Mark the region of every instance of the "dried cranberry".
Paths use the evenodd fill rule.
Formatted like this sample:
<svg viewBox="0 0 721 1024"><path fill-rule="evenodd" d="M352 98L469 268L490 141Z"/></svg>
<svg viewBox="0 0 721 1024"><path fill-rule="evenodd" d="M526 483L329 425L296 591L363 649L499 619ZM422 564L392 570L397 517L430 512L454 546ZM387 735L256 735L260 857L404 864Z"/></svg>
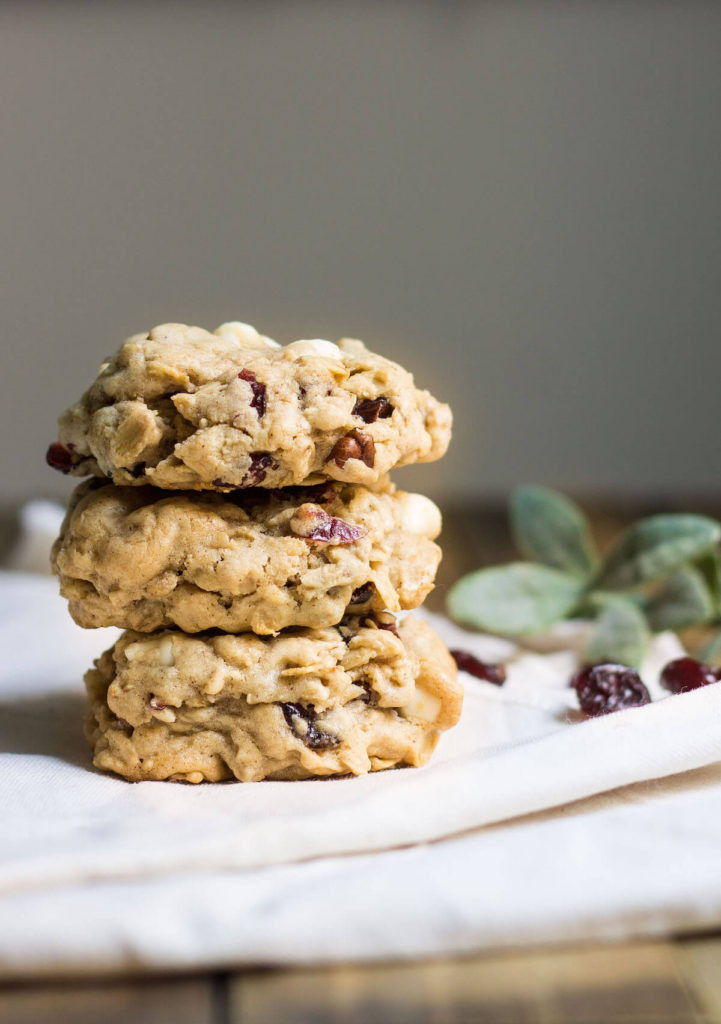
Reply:
<svg viewBox="0 0 721 1024"><path fill-rule="evenodd" d="M313 531L306 539L318 542L329 542L334 540L341 544L351 543L363 537L366 531L339 518L330 516L324 513L323 518L316 526Z"/></svg>
<svg viewBox="0 0 721 1024"><path fill-rule="evenodd" d="M152 695L148 702L150 708L155 711L161 711L166 709L167 705L159 701Z"/></svg>
<svg viewBox="0 0 721 1024"><path fill-rule="evenodd" d="M220 477L214 478L212 482L214 487L233 489L240 488L249 490L261 484L266 477L266 471L278 465L275 459L267 452L250 453L250 467L238 485L225 481ZM238 504L246 504L246 498L237 497ZM267 500L267 496L263 495L263 500Z"/></svg>
<svg viewBox="0 0 721 1024"><path fill-rule="evenodd" d="M352 543L364 536L367 530L356 526L338 518L330 515L318 506L311 503L304 503L297 510L290 521L290 529L296 535L308 541L315 542L346 544Z"/></svg>
<svg viewBox="0 0 721 1024"><path fill-rule="evenodd" d="M239 379L249 383L252 393L252 397L250 405L257 413L258 418L262 418L266 410L266 386L263 382L258 382L256 375L251 371L244 369L238 373Z"/></svg>
<svg viewBox="0 0 721 1024"><path fill-rule="evenodd" d="M586 714L593 717L651 703L649 692L634 669L620 664L600 664L582 669L574 675L571 685L576 689L581 710Z"/></svg>
<svg viewBox="0 0 721 1024"><path fill-rule="evenodd" d="M660 677L660 684L672 693L677 694L687 692L718 681L721 677L721 670L700 662L690 657L683 657L672 661L665 666Z"/></svg>
<svg viewBox="0 0 721 1024"><path fill-rule="evenodd" d="M348 460L355 459L362 460L367 467L373 468L375 460L375 445L371 436L354 429L337 441L329 457L342 469Z"/></svg>
<svg viewBox="0 0 721 1024"><path fill-rule="evenodd" d="M46 453L46 461L49 466L65 474L69 473L78 460L72 453L73 447L72 443L66 447L58 442L55 442L50 445Z"/></svg>
<svg viewBox="0 0 721 1024"><path fill-rule="evenodd" d="M386 612L382 612L376 615L367 616L364 620L364 625L373 625L380 629L386 630L398 637L400 636L395 619L391 613Z"/></svg>
<svg viewBox="0 0 721 1024"><path fill-rule="evenodd" d="M367 581L367 583L355 589L352 594L349 602L350 606L363 604L367 603L372 597L375 592L375 587L373 583Z"/></svg>
<svg viewBox="0 0 721 1024"><path fill-rule="evenodd" d="M379 419L389 418L395 409L387 398L383 397L379 397L374 399L358 399L352 411L353 415L358 416L367 424L372 423Z"/></svg>
<svg viewBox="0 0 721 1024"><path fill-rule="evenodd" d="M302 489L306 492L308 499L318 504L330 504L337 498L337 492L328 482L315 485Z"/></svg>
<svg viewBox="0 0 721 1024"><path fill-rule="evenodd" d="M288 702L280 704L288 727L310 748L313 749L328 750L336 748L340 743L339 738L321 729L315 724L317 716L314 708Z"/></svg>
<svg viewBox="0 0 721 1024"><path fill-rule="evenodd" d="M367 680L356 680L355 685L359 687L363 690L363 694L358 699L364 703L372 706L376 706L378 702L378 697L374 690L373 690L371 682Z"/></svg>
<svg viewBox="0 0 721 1024"><path fill-rule="evenodd" d="M266 477L266 471L277 466L276 462L270 454L266 452L260 452L250 454L250 467L243 479L241 486L246 487L258 486Z"/></svg>
<svg viewBox="0 0 721 1024"><path fill-rule="evenodd" d="M506 679L506 670L502 665L487 663L480 660L470 653L462 650L451 650L450 652L455 661L458 668L469 673L477 678L482 679L497 685L502 685Z"/></svg>

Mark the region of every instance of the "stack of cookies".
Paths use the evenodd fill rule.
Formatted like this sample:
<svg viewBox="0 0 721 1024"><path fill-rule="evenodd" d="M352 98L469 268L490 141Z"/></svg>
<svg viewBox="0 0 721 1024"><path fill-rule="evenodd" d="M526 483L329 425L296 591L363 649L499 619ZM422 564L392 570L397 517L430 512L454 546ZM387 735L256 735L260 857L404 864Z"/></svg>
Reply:
<svg viewBox="0 0 721 1024"><path fill-rule="evenodd" d="M451 425L450 409L415 387L411 374L355 341L304 340L282 347L243 323L228 323L213 332L171 323L130 338L102 366L91 388L59 421L59 439L47 452L51 467L91 479L77 487L51 558L73 617L83 627L117 626L126 631L86 675L90 703L86 731L98 767L133 780L293 779L354 773L427 762L441 731L456 724L463 694L449 652L425 622L394 614L419 606L432 587L439 560L440 513L430 499L395 489L386 475L395 466L438 459L448 447Z"/></svg>

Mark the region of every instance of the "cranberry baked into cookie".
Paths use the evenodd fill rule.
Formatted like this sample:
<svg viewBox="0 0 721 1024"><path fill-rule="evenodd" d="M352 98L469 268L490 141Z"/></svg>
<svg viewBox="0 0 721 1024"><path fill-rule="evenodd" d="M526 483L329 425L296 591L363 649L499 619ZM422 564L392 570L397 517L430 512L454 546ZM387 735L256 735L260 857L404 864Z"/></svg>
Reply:
<svg viewBox="0 0 721 1024"><path fill-rule="evenodd" d="M226 495L209 492L170 492L147 487L119 487L95 480L77 487L51 559L74 620L83 627L115 626L147 632L171 625L190 633L211 629L269 634L291 626L322 627L337 624L349 609L352 613L416 608L431 590L441 554L433 540L441 530L441 514L433 502L423 496L398 491L388 482L381 491L340 483L276 490L255 488Z"/></svg>
<svg viewBox="0 0 721 1024"><path fill-rule="evenodd" d="M359 340L304 340L282 347L242 323L228 323L211 333L197 327L169 323L128 339L101 367L97 378L81 400L59 419L59 440L48 449L48 462L55 468L70 474L105 476L122 485L150 484L164 489L227 490L255 486L275 488L332 480L373 485L396 466L436 460L444 454L450 440L451 416L449 408L415 386L412 375L398 365L367 350Z"/></svg>
<svg viewBox="0 0 721 1024"><path fill-rule="evenodd" d="M249 634L188 636L172 630L152 635L126 632L85 676L91 703L85 729L97 766L133 781L170 779L193 782L225 780L296 779L373 771L399 765L422 765L429 759L441 731L452 727L460 716L462 693L454 663L444 645L425 623L407 618L397 627L389 614L378 617L352 617L337 627L292 630L270 639Z"/></svg>

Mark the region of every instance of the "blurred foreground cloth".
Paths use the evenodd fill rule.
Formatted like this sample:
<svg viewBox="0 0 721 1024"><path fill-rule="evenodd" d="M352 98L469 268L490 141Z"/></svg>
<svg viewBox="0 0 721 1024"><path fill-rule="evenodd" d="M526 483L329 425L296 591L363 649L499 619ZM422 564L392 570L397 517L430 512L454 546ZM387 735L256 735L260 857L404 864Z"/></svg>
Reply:
<svg viewBox="0 0 721 1024"><path fill-rule="evenodd" d="M71 622L54 580L31 572L0 573L0 977L178 970L250 964L292 964L444 955L529 944L648 936L721 925L721 684L665 700L656 683L660 666L681 652L675 636L658 636L643 674L655 703L592 721L582 721L567 681L575 663L572 628L565 649L546 654L523 652L505 641L464 633L443 619L427 616L453 647L464 647L489 661L511 657L508 681L500 688L465 675L466 699L461 724L443 736L430 766L341 780L188 786L168 783L131 783L93 771L82 731L82 673L116 635L114 630L82 631ZM36 564L39 545L26 546Z"/></svg>

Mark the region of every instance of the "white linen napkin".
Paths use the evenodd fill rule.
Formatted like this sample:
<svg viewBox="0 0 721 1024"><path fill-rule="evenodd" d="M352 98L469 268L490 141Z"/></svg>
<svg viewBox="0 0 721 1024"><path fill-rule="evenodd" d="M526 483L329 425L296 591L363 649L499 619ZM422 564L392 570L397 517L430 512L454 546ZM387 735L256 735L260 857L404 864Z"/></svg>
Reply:
<svg viewBox="0 0 721 1024"><path fill-rule="evenodd" d="M660 666L682 652L673 634L658 636L642 673L656 700L649 706L583 722L567 683L576 660L571 649L544 655L524 652L505 641L466 633L440 617L428 616L447 641L491 660L510 658L508 680L502 688L464 675L467 693L461 725L443 736L430 766L349 779L306 782L186 786L160 783L132 784L92 771L82 732L82 672L115 635L114 630L82 631L73 625L51 579L5 572L0 583L0 976L15 977L45 973L175 968L256 962L280 963L444 953L531 942L641 934L721 922L721 873L714 869L721 826L721 692L718 684L682 696L664 697L656 682Z"/></svg>

